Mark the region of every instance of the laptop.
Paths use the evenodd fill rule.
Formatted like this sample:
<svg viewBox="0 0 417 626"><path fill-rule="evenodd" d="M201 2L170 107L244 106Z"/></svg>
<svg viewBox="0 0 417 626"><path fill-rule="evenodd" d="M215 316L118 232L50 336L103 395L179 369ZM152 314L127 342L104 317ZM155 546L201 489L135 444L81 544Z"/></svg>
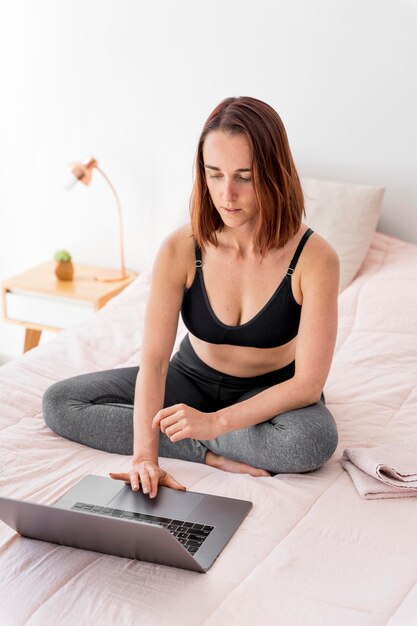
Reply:
<svg viewBox="0 0 417 626"><path fill-rule="evenodd" d="M140 491L134 492L130 485L104 476L87 475L53 505L46 505L0 497L0 518L22 536L63 545L176 567L203 573L208 570L239 527L253 505L250 501L180 490L159 486L157 496L152 499Z"/></svg>

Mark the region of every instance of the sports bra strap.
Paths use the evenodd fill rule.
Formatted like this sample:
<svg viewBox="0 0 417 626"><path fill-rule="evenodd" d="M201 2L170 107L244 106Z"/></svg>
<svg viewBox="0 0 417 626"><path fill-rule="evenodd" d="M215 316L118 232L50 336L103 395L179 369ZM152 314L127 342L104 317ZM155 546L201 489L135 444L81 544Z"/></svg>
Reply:
<svg viewBox="0 0 417 626"><path fill-rule="evenodd" d="M287 275L291 275L294 271L296 265L300 255L307 240L312 235L314 231L309 227L301 239L298 245L295 253L292 259L287 271Z"/></svg>
<svg viewBox="0 0 417 626"><path fill-rule="evenodd" d="M287 271L287 275L291 275L294 271L296 265L298 261L300 255L308 238L312 235L314 231L309 227L304 234L298 245L295 253L292 259ZM202 256L201 249L195 241L195 265L197 270L201 270L202 266Z"/></svg>
<svg viewBox="0 0 417 626"><path fill-rule="evenodd" d="M199 270L200 270L202 266L202 258L201 249L198 245L196 241L195 243L195 258L196 256L195 265L198 271Z"/></svg>

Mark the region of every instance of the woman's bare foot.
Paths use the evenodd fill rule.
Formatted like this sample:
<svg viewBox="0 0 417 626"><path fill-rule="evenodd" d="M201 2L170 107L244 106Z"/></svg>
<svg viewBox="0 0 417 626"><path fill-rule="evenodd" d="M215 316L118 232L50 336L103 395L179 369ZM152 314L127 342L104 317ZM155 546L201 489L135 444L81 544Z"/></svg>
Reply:
<svg viewBox="0 0 417 626"><path fill-rule="evenodd" d="M261 476L271 476L271 474L265 470L251 466L251 465L241 462L235 461L208 451L205 458L205 464L222 470L234 473L246 473L252 476L258 477Z"/></svg>

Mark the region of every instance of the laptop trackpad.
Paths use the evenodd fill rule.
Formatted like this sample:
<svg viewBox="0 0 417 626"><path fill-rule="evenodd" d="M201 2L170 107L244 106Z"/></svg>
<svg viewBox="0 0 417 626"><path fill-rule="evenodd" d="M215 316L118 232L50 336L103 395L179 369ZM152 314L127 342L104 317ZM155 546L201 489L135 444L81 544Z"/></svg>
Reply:
<svg viewBox="0 0 417 626"><path fill-rule="evenodd" d="M159 486L157 495L154 499L140 492L133 492L131 486L126 484L125 488L110 501L107 506L135 512L164 517L171 519L181 519L185 520L188 516L201 501L204 497L204 494L176 490L167 487Z"/></svg>

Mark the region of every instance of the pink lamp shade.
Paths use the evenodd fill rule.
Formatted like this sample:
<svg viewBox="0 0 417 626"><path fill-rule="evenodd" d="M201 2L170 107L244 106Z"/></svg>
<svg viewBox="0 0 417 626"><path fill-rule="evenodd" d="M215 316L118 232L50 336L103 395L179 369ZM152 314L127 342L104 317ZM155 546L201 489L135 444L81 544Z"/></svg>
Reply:
<svg viewBox="0 0 417 626"><path fill-rule="evenodd" d="M65 186L68 191L79 181L86 185L90 184L92 177L92 169L97 169L104 178L110 187L115 197L118 210L119 226L120 251L121 257L121 268L118 270L109 269L100 271L95 277L96 280L104 282L111 282L125 279L128 275L125 270L123 232L121 206L119 198L114 187L105 173L98 167L98 162L94 157L89 157L82 162L74 163L71 167L72 176Z"/></svg>

